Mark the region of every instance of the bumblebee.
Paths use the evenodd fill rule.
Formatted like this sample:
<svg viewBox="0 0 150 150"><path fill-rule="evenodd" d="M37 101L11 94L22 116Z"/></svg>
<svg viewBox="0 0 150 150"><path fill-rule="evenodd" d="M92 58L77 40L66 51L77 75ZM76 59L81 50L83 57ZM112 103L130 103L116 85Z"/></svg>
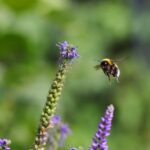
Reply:
<svg viewBox="0 0 150 150"><path fill-rule="evenodd" d="M119 82L120 70L116 63L117 61L109 59L110 58L104 58L106 59L102 59L100 62L100 64L96 65L95 68L96 70L101 69L102 69L104 73L108 78L110 83L111 80L111 76L112 77L116 78L117 82L118 80Z"/></svg>

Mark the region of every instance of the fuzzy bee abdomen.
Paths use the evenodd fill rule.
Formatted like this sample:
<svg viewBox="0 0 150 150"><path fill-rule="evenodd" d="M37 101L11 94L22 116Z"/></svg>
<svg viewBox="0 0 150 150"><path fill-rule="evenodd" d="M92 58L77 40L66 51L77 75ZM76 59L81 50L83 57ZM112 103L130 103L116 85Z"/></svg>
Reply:
<svg viewBox="0 0 150 150"><path fill-rule="evenodd" d="M111 67L110 74L114 77L118 78L120 74L120 71L117 65L113 64Z"/></svg>

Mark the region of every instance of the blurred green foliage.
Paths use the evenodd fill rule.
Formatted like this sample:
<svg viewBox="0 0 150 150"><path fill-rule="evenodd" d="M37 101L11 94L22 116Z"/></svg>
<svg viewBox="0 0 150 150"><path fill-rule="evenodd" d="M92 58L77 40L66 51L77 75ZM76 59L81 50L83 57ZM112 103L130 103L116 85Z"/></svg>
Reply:
<svg viewBox="0 0 150 150"><path fill-rule="evenodd" d="M72 135L68 138L65 149L71 146L83 146L86 150L90 145L97 128L98 123L107 105L111 103L116 107L115 116L113 123L112 133L109 139L109 146L111 150L146 150L150 149L150 108L150 96L149 91L150 87L149 52L150 46L149 42L150 36L150 20L149 1L144 0L140 3L136 0L132 2L119 0L108 1L64 0L21 0L1 0L0 3L0 130L1 128L0 137L8 138L12 140L12 149L28 149L33 143L41 111L46 99L48 89L57 69L59 52L56 43L66 40L77 46L81 57L74 63L66 81L63 93L59 102L57 113L61 115L65 121L69 123L72 130ZM107 57L115 59L123 59L119 65L121 71L120 84L113 80L111 87L110 87L107 79L101 71L95 71L93 66L97 64L97 60Z"/></svg>

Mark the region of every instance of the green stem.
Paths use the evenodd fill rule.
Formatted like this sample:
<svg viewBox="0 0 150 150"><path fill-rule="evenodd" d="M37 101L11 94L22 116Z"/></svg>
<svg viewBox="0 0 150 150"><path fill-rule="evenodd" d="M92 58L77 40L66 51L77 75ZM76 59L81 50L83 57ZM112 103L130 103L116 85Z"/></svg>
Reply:
<svg viewBox="0 0 150 150"><path fill-rule="evenodd" d="M66 71L67 73L68 68L68 64L69 63L65 62L61 65L60 65L58 70L56 74L56 77L52 83L51 87L48 93L47 100L41 115L40 122L37 133L33 147L34 150L44 150L46 145L47 139L47 129L49 128L50 122L51 117L54 115L59 97L60 97L64 82Z"/></svg>

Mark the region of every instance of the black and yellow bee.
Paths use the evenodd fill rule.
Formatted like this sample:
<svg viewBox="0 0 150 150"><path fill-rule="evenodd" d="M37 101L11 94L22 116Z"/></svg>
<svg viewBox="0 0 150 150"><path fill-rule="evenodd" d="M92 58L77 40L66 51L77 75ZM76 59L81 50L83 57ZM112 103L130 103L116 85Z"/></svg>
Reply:
<svg viewBox="0 0 150 150"><path fill-rule="evenodd" d="M119 82L120 70L116 63L117 61L107 58L103 59L102 59L99 64L95 66L96 70L101 69L103 70L104 74L108 77L109 81L111 81L111 77L112 77L116 78L117 82L118 80Z"/></svg>

